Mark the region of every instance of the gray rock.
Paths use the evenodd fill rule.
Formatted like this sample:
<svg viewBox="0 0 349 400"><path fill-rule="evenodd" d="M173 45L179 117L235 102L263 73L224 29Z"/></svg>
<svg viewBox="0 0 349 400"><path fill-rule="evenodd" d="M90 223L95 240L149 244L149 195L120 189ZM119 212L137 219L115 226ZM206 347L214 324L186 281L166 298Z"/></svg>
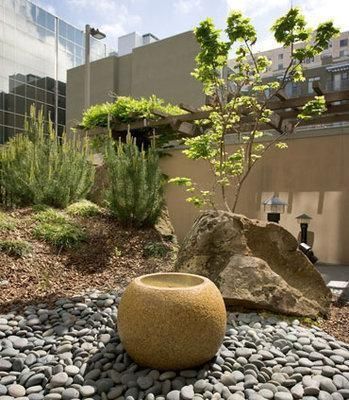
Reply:
<svg viewBox="0 0 349 400"><path fill-rule="evenodd" d="M166 400L180 400L180 391L178 390L173 390L169 392L166 397Z"/></svg>
<svg viewBox="0 0 349 400"><path fill-rule="evenodd" d="M140 377L137 379L137 383L139 387L143 390L145 390L151 387L152 386L154 381L152 377L148 375L149 376Z"/></svg>
<svg viewBox="0 0 349 400"><path fill-rule="evenodd" d="M293 400L293 396L289 393L285 392L277 392L274 397L275 400Z"/></svg>
<svg viewBox="0 0 349 400"><path fill-rule="evenodd" d="M64 387L68 381L68 376L65 372L61 372L52 376L51 380L50 382L52 387Z"/></svg>
<svg viewBox="0 0 349 400"><path fill-rule="evenodd" d="M10 371L12 367L12 363L9 361L5 359L1 359L0 357L0 371Z"/></svg>
<svg viewBox="0 0 349 400"><path fill-rule="evenodd" d="M72 387L65 389L62 394L62 399L65 400L78 399L79 397L79 391L76 389Z"/></svg>
<svg viewBox="0 0 349 400"><path fill-rule="evenodd" d="M194 392L193 387L192 385L188 385L183 387L180 392L181 398L184 400L192 400L194 396Z"/></svg>
<svg viewBox="0 0 349 400"><path fill-rule="evenodd" d="M8 387L8 394L16 398L25 396L26 392L26 389L21 385L17 384L13 384Z"/></svg>

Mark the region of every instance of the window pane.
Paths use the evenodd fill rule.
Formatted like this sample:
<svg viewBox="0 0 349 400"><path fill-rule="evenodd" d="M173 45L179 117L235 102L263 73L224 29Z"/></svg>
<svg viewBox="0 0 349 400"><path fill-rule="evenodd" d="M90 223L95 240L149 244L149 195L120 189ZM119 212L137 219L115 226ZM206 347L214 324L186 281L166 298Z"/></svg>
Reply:
<svg viewBox="0 0 349 400"><path fill-rule="evenodd" d="M55 30L55 17L51 14L47 13L46 16L46 28L52 31L53 33Z"/></svg>
<svg viewBox="0 0 349 400"><path fill-rule="evenodd" d="M15 110L17 114L21 114L24 115L25 113L25 100L24 98L19 96L15 96Z"/></svg>
<svg viewBox="0 0 349 400"><path fill-rule="evenodd" d="M12 94L5 94L5 110L9 111L14 112L14 95Z"/></svg>

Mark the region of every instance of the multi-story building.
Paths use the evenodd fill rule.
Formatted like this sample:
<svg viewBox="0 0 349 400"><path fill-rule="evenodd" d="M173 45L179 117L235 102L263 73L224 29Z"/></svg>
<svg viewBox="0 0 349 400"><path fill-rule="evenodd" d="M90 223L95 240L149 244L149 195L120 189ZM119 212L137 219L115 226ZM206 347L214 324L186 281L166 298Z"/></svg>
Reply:
<svg viewBox="0 0 349 400"><path fill-rule="evenodd" d="M298 84L290 82L286 86L285 90L287 97L295 97L313 94L313 81L319 81L324 92L349 89L349 31L341 33L338 37L332 39L328 48L319 55L305 61L304 66L306 81ZM267 57L272 63L269 69L263 76L267 79L277 79L282 77L285 70L290 62L290 48L285 48L281 47L257 53L256 55L262 55ZM300 43L298 46L302 46Z"/></svg>
<svg viewBox="0 0 349 400"><path fill-rule="evenodd" d="M35 104L38 109L42 109L46 118L50 117L57 127L58 132L62 132L65 126L66 100L66 70L84 63L84 32L27 0L0 0L0 143L4 142L15 133L23 129L25 116L29 111L31 105ZM106 49L103 43L91 38L91 60L105 57Z"/></svg>

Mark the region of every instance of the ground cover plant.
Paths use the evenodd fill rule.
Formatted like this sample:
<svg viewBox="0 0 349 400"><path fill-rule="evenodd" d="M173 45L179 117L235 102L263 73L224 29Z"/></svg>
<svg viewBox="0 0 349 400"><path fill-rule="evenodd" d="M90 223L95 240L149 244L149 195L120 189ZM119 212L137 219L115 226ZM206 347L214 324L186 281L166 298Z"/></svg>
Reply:
<svg viewBox="0 0 349 400"><path fill-rule="evenodd" d="M16 240L12 239L2 239L4 240L0 240L0 252L6 253L7 254L11 256L22 257L30 253L32 249L32 246L26 241L19 239Z"/></svg>
<svg viewBox="0 0 349 400"><path fill-rule="evenodd" d="M86 240L86 232L62 213L52 209L47 209L36 214L34 218L38 221L33 232L35 237L44 240L60 249L78 246L82 241Z"/></svg>
<svg viewBox="0 0 349 400"><path fill-rule="evenodd" d="M201 49L196 59L197 67L192 75L203 85L204 92L210 99L208 118L200 123L204 130L203 134L193 138L188 138L184 142L187 147L183 152L190 160L204 160L208 162L215 180L213 188L200 187L188 177L177 177L170 181L184 187L190 196L186 200L197 206L208 205L216 209L218 195L222 199L226 210L235 212L241 190L253 167L272 146L283 149L288 146L279 139L294 131L300 121L321 115L326 109L324 96L316 96L299 111L297 121L293 126L279 127L274 121L270 104L282 91L289 82L297 83L303 81L303 62L319 54L328 47L331 38L339 32L330 21L319 24L314 32L308 28L304 17L298 8L291 8L284 16L276 20L272 27L272 31L277 42L282 46L290 49L290 61L280 73L282 78L269 81L263 80L263 76L272 62L266 57L254 53L254 46L257 41L257 34L249 18L245 18L239 11L234 11L228 16L225 32L227 40L221 40L221 31L215 28L211 18L201 22L194 32ZM233 142L239 144L232 150L227 147L227 134L234 138ZM234 64L228 68L228 57L235 48ZM274 129L276 136L271 135L266 129ZM233 193L231 198L226 194L229 187ZM225 73L230 70L226 78Z"/></svg>
<svg viewBox="0 0 349 400"><path fill-rule="evenodd" d="M96 204L92 202L85 199L78 202L72 204L68 206L66 210L68 214L75 216L91 217L99 215L102 211L100 207Z"/></svg>
<svg viewBox="0 0 349 400"><path fill-rule="evenodd" d="M69 136L64 133L60 138L52 127L52 123L44 120L42 111L36 112L35 107L31 107L30 115L26 120L24 132L13 137L0 149L0 201L7 206L19 206L35 204L44 204L64 208L71 203L85 197L93 184L94 168L91 162L91 152L87 138L82 138L72 132Z"/></svg>

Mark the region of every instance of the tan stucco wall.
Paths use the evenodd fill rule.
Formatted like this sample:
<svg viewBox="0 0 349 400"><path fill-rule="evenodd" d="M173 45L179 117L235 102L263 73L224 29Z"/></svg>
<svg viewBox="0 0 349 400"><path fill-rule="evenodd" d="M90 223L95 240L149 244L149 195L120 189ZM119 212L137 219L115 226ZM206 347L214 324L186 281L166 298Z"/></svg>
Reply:
<svg viewBox="0 0 349 400"><path fill-rule="evenodd" d="M117 58L112 56L91 63L91 77L90 94L91 104L104 103L102 102L111 101L110 93L115 92L116 81L118 69ZM67 71L66 116L66 125L68 129L74 126L81 121L82 114L85 107L85 66L81 66Z"/></svg>
<svg viewBox="0 0 349 400"><path fill-rule="evenodd" d="M190 31L143 46L134 49L132 53L121 57L112 56L91 63L90 100L91 105L107 101L112 101L112 94L137 97L155 95L174 104L184 103L193 106L201 106L206 101L201 86L191 75L195 67L195 58L199 50L194 34ZM84 106L84 87L85 67L83 65L67 71L67 100L66 123L68 129L80 121Z"/></svg>
<svg viewBox="0 0 349 400"><path fill-rule="evenodd" d="M323 262L349 264L349 247L348 243L349 233L349 157L347 156L349 148L349 132L343 133L307 137L288 140L289 149L285 150L272 150L257 164L248 179L242 191L237 212L242 213L251 218L267 219L260 203L275 193L282 199L288 202L287 212L281 216L281 224L291 231L297 237L299 233L299 225L294 217L305 212L313 218L309 227L310 232L314 232L314 251L318 258ZM171 177L180 176L189 176L204 187L209 188L212 178L206 163L187 160L180 150L173 150L170 157L163 158L161 162L163 171ZM185 195L183 189L168 184L166 195L170 216L179 239L182 240L192 223L198 211L194 206L185 202Z"/></svg>

